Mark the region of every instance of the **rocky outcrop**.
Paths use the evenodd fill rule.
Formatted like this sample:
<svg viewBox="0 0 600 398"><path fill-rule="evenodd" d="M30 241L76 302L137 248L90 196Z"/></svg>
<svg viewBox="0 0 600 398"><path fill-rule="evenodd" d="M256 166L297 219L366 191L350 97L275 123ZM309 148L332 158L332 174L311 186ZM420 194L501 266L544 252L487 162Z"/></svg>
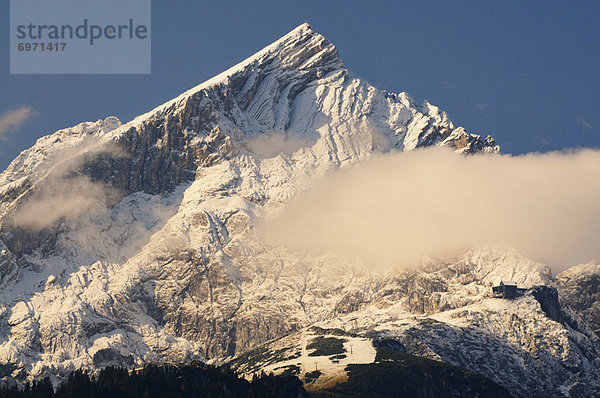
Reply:
<svg viewBox="0 0 600 398"><path fill-rule="evenodd" d="M577 266L567 270L558 275L558 287L562 298L579 314L588 322L591 327L595 330L596 334L600 334L600 264L591 263Z"/></svg>

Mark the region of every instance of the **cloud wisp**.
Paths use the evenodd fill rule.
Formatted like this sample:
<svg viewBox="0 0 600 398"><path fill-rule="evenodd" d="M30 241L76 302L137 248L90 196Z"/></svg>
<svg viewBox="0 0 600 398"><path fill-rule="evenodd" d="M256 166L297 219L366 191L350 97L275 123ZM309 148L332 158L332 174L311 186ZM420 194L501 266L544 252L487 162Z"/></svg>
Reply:
<svg viewBox="0 0 600 398"><path fill-rule="evenodd" d="M7 134L18 128L26 121L34 115L36 115L32 108L28 107L21 107L14 110L4 113L0 118L0 139L6 139Z"/></svg>
<svg viewBox="0 0 600 398"><path fill-rule="evenodd" d="M368 264L394 266L414 264L425 256L437 256L475 246L488 245L504 245L514 247L531 258L548 263L557 271L576 264L600 258L600 151L586 150L564 153L531 154L520 156L460 156L446 150L428 149L405 153L380 156L358 166L336 172L322 180L312 191L274 212L259 224L260 234L271 244L284 245L303 250L319 251L340 250L360 255Z"/></svg>
<svg viewBox="0 0 600 398"><path fill-rule="evenodd" d="M246 143L246 148L261 158L265 159L274 157L280 154L290 155L302 148L310 146L312 143L308 138L291 136L284 133L273 133L269 135L263 134Z"/></svg>
<svg viewBox="0 0 600 398"><path fill-rule="evenodd" d="M117 192L110 187L100 183L92 182L88 176L79 176L71 178L67 178L48 184L44 184L18 211L14 217L14 222L18 225L35 231L43 229L64 218L75 220L83 214L106 209L112 198L117 197Z"/></svg>
<svg viewBox="0 0 600 398"><path fill-rule="evenodd" d="M32 176L33 188L27 197L19 206L11 218L14 225L36 231L42 230L63 219L75 220L84 214L106 211L112 205L116 203L120 197L118 190L100 181L93 181L89 176L80 174L80 168L90 159L102 154L108 154L114 157L121 157L126 155L112 143L103 142L95 137L90 137L80 142L75 147L64 150L61 154L61 160L51 165L44 175Z"/></svg>

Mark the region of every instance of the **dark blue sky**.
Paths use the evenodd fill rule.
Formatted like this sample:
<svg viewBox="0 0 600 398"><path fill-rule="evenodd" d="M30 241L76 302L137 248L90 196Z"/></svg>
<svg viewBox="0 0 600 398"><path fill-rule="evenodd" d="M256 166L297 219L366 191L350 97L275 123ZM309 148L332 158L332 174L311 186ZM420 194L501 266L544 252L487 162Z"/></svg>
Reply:
<svg viewBox="0 0 600 398"><path fill-rule="evenodd" d="M505 154L582 147L600 147L600 4L596 1L526 1L522 2L472 1L268 1L182 1L152 0L152 75L9 75L8 35L9 25L9 1L3 1L0 10L0 24L5 31L0 37L0 116L21 107L31 107L36 114L17 127L0 135L0 169L4 169L10 160L41 136L78 123L116 115L124 122L160 104L244 59L305 21L335 44L347 67L380 89L409 92L419 103L425 99L447 111L456 125L463 125L469 132L494 135Z"/></svg>

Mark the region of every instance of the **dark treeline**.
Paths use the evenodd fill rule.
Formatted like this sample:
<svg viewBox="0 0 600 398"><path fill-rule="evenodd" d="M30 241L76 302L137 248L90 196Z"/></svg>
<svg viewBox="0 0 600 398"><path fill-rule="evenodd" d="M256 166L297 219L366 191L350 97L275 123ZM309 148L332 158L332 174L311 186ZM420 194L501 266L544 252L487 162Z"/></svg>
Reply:
<svg viewBox="0 0 600 398"><path fill-rule="evenodd" d="M80 370L72 372L68 377L55 391L49 379L25 385L25 388L0 388L0 398L121 398L142 397L146 398L213 397L246 397L250 398L267 397L300 397L306 395L301 382L296 376L279 376L267 375L255 376L251 382L239 377L229 369L201 364L177 367L171 365L159 366L148 366L140 370L131 372L124 368L114 367L107 367L94 376Z"/></svg>

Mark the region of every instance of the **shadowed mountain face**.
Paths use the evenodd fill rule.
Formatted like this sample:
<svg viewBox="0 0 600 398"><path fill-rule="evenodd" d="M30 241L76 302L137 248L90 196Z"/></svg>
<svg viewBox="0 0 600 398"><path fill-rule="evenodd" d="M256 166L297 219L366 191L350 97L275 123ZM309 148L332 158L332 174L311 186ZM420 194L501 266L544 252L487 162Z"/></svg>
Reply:
<svg viewBox="0 0 600 398"><path fill-rule="evenodd" d="M516 395L540 394L583 386L591 391L598 388L598 338L581 322L567 323L547 317L535 294L512 302L488 298L489 286L501 279L513 279L523 287L556 283L546 266L528 260L510 250L479 249L408 272L374 273L357 260L336 254L310 255L263 244L254 229L256 218L308 190L319 177L382 153L432 146L450 147L460 154L499 152L492 138L483 139L453 125L445 113L427 102L418 106L406 93L394 94L379 90L346 70L333 45L305 23L242 63L124 125L115 117L80 124L40 139L35 146L23 152L0 177L0 377L23 379L47 375L60 376L77 367L95 367L212 359L223 360L274 339L296 335L315 322L402 339L416 353L464 367L487 376ZM498 356L511 366L487 360L487 346L500 347ZM525 384L511 375L520 372L532 382ZM555 299L559 313L566 314L571 310Z"/></svg>

